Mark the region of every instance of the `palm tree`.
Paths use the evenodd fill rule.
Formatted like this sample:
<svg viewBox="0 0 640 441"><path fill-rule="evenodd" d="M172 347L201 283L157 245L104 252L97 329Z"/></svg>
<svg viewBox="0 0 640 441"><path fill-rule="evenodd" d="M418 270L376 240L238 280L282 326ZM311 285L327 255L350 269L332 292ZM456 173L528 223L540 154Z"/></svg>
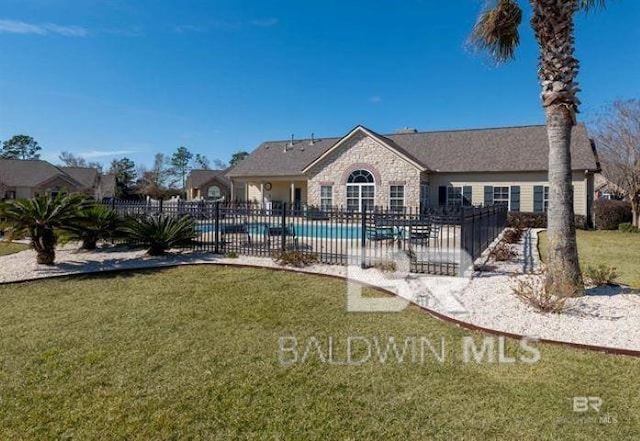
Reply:
<svg viewBox="0 0 640 441"><path fill-rule="evenodd" d="M81 241L81 249L88 250L92 250L96 249L98 240L107 239L116 237L121 231L121 223L116 211L105 205L92 204L81 207L75 218L62 228L70 233L70 238Z"/></svg>
<svg viewBox="0 0 640 441"><path fill-rule="evenodd" d="M61 195L53 197L47 195L31 199L23 199L4 202L0 204L0 217L4 219L4 223L9 229L10 236L28 236L37 254L37 264L53 265L55 260L55 248L58 238L57 229L66 227L77 215L79 207L83 204L83 198L78 196L71 196Z"/></svg>
<svg viewBox="0 0 640 441"><path fill-rule="evenodd" d="M129 243L134 246L142 246L147 248L147 254L153 256L165 255L167 251L173 247L190 243L196 238L196 226L193 219L186 216L177 218L163 215L152 215L139 218L129 219L127 224L123 227L123 231Z"/></svg>
<svg viewBox="0 0 640 441"><path fill-rule="evenodd" d="M595 7L604 7L605 0L529 0L533 14L530 22L540 49L538 75L542 85L541 101L545 111L549 146L549 201L547 217L548 221L548 266L545 286L550 292L562 295L579 295L585 292L578 259L573 201L570 148L572 129L576 122L576 115L580 101L577 97L578 90L576 79L579 64L574 55L574 16L580 10L586 11ZM522 10L517 0L494 0L480 15L474 27L471 37L472 43L486 51L499 62L511 60L519 43L519 26L522 20Z"/></svg>

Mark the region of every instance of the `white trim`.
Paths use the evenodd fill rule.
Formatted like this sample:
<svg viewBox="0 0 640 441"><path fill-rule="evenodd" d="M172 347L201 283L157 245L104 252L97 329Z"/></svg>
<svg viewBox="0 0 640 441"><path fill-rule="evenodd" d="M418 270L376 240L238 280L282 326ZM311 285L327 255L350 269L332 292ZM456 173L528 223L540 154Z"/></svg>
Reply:
<svg viewBox="0 0 640 441"><path fill-rule="evenodd" d="M301 173L307 173L310 169L332 153L342 145L350 138L357 133L360 132L372 138L384 147L401 158L408 162L419 170L424 171L429 170L422 165L418 163L414 160L398 151L397 149L383 141L380 136L360 125L358 125L323 154L317 158L304 168L302 169Z"/></svg>

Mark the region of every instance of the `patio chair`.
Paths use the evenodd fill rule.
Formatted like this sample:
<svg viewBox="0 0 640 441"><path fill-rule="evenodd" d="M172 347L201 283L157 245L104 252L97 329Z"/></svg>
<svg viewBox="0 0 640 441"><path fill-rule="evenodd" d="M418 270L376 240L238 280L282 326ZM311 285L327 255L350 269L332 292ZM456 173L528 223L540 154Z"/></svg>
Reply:
<svg viewBox="0 0 640 441"><path fill-rule="evenodd" d="M285 245L293 244L294 248L297 248L298 244L298 239L295 232L295 228L292 226L285 226L284 228L280 226L266 226L264 233L265 237L265 241L268 247L277 246L281 244L282 237L284 233L285 239Z"/></svg>
<svg viewBox="0 0 640 441"><path fill-rule="evenodd" d="M381 216L374 215L373 220L365 223L366 231L366 236L368 240L375 241L394 241L397 237L396 227Z"/></svg>
<svg viewBox="0 0 640 441"><path fill-rule="evenodd" d="M432 226L429 222L428 224L421 224L411 225L409 228L409 240L413 243L417 243L422 245L429 246L429 241L432 237Z"/></svg>
<svg viewBox="0 0 640 441"><path fill-rule="evenodd" d="M251 237L246 224L242 223L243 224L228 224L220 226L220 240L225 250L228 245L243 246L251 246Z"/></svg>

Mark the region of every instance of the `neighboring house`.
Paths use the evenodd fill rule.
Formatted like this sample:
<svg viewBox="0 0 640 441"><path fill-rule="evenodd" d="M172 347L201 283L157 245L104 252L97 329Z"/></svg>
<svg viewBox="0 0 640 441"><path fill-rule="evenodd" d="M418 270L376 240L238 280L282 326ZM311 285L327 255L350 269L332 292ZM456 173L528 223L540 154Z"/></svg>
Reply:
<svg viewBox="0 0 640 441"><path fill-rule="evenodd" d="M259 201L267 205L284 202L305 204L322 207L341 206L359 212L365 207L381 206L395 209L453 205L486 205L498 202L508 203L510 211L545 212L548 204L548 142L546 126L533 126L453 131L423 132L407 129L391 135L382 136L362 126L358 126L341 138L265 142L227 173L231 181L231 199ZM594 149L583 124L574 127L571 146L575 213L586 216L590 214L594 191L594 173L599 170Z"/></svg>
<svg viewBox="0 0 640 441"><path fill-rule="evenodd" d="M615 184L611 182L601 173L597 173L594 180L595 192L595 199L605 199L624 200L624 192Z"/></svg>
<svg viewBox="0 0 640 441"><path fill-rule="evenodd" d="M224 197L228 200L230 196L230 180L224 176L227 170L192 170L189 174L186 181L186 190L187 200L200 200L204 199L213 200L217 200Z"/></svg>
<svg viewBox="0 0 640 441"><path fill-rule="evenodd" d="M0 159L0 199L11 199L30 198L46 194L56 195L60 193L81 193L99 200L108 197L113 197L115 190L115 179L113 175L101 175L96 169L77 167L57 167L43 160L24 160Z"/></svg>

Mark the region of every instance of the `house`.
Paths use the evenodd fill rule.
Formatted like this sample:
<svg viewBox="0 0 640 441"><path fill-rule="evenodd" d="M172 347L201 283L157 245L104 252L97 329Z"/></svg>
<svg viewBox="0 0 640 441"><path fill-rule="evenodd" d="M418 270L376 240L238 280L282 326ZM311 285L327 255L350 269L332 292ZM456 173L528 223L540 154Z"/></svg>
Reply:
<svg viewBox="0 0 640 441"><path fill-rule="evenodd" d="M99 200L108 197L113 197L115 192L115 177L111 175L101 175L97 169L82 167L58 167L42 160L32 160L0 159L0 199L11 199L32 198L40 195L49 194L55 195L61 192L70 193L81 193Z"/></svg>
<svg viewBox="0 0 640 441"><path fill-rule="evenodd" d="M548 204L548 139L545 125L485 129L427 132L405 129L390 135L380 135L360 124L341 138L330 138L265 142L226 174L231 181L231 199L260 201L266 205L284 202L306 204L320 207L341 206L357 212L367 207L381 206L395 208L507 203L512 212L545 212ZM594 175L599 169L594 148L582 123L573 128L571 149L575 212L579 215L589 216L594 192Z"/></svg>
<svg viewBox="0 0 640 441"><path fill-rule="evenodd" d="M204 199L217 200L224 197L228 200L230 196L230 181L225 175L228 170L207 170L197 169L190 172L186 181L186 192L187 200L199 200Z"/></svg>

